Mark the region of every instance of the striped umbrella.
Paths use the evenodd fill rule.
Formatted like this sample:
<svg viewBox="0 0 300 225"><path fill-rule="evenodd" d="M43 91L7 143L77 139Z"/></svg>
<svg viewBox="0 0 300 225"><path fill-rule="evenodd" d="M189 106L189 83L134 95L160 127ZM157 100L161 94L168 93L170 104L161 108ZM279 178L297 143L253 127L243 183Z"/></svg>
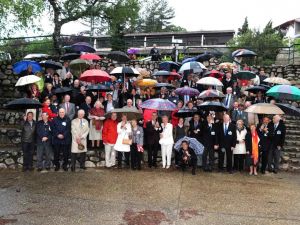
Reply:
<svg viewBox="0 0 300 225"><path fill-rule="evenodd" d="M197 89L188 87L189 86L184 86L186 87L178 88L176 89L175 92L177 95L182 95L182 96L186 95L191 96L198 96L200 93Z"/></svg>
<svg viewBox="0 0 300 225"><path fill-rule="evenodd" d="M194 61L192 62L188 62L183 64L180 68L178 72L183 74L186 71L188 71L192 73L200 73L204 70L202 69L206 69L206 67L202 64L198 62Z"/></svg>
<svg viewBox="0 0 300 225"><path fill-rule="evenodd" d="M141 108L147 109L151 109L161 111L172 111L176 109L178 107L175 104L168 100L159 98L153 98L155 99L151 99L147 100L141 104Z"/></svg>
<svg viewBox="0 0 300 225"><path fill-rule="evenodd" d="M271 96L277 99L286 100L300 100L300 89L294 86L286 85L277 85L269 89L266 93L269 96Z"/></svg>

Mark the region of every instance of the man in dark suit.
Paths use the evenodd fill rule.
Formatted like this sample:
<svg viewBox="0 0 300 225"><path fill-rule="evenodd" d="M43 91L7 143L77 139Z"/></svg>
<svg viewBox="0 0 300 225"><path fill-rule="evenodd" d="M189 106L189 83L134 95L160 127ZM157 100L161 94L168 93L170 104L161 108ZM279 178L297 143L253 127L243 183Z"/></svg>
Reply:
<svg viewBox="0 0 300 225"><path fill-rule="evenodd" d="M187 79L184 79L181 84L181 87L187 86L191 88L196 88L196 84L193 80L193 74L188 74L187 77Z"/></svg>
<svg viewBox="0 0 300 225"><path fill-rule="evenodd" d="M201 141L203 132L202 129L202 122L199 114L195 114L191 120L190 119L189 125L188 136L192 138L196 138L200 143Z"/></svg>
<svg viewBox="0 0 300 225"><path fill-rule="evenodd" d="M146 142L148 146L148 167L151 168L152 166L156 168L157 166L157 154L159 146L160 132L161 134L162 129L159 122L157 113L155 112L153 112L151 121L147 122L146 125Z"/></svg>
<svg viewBox="0 0 300 225"><path fill-rule="evenodd" d="M238 104L238 108L237 110L233 110L231 116L233 124L234 123L239 120L243 120L245 126L247 127L248 125L248 120L247 113L244 112L244 105L242 104ZM235 101L234 105L236 103Z"/></svg>
<svg viewBox="0 0 300 225"><path fill-rule="evenodd" d="M275 115L273 118L273 121L270 126L271 130L268 132L271 132L272 139L271 140L271 144L268 157L268 168L269 172L272 172L277 173L279 169L279 165L280 153L283 147L285 139L286 129L285 125L284 124L279 115ZM272 162L274 166L273 171L272 168Z"/></svg>
<svg viewBox="0 0 300 225"><path fill-rule="evenodd" d="M137 100L140 99L140 95L136 93L136 89L134 88L132 88L131 91L131 93L127 95L127 99L131 99L132 101L133 106L137 107Z"/></svg>
<svg viewBox="0 0 300 225"><path fill-rule="evenodd" d="M206 119L208 119L203 123L202 132L203 130L202 144L205 146L202 158L203 163L202 164L203 168L205 172L212 172L213 167L214 163L214 150L217 149L217 136L218 128L216 124L215 125L213 117L212 115L208 115Z"/></svg>
<svg viewBox="0 0 300 225"><path fill-rule="evenodd" d="M107 100L103 102L104 109L106 113L111 111L113 109L118 108L118 102L113 100L113 98L112 94L108 93L107 96Z"/></svg>
<svg viewBox="0 0 300 225"><path fill-rule="evenodd" d="M231 124L229 115L225 114L223 117L223 123L220 124L219 129L218 135L219 137L218 141L219 145L218 156L218 166L220 171L224 170L223 169L224 161L224 156L226 152L226 157L227 161L226 162L227 172L232 173L232 154L233 150L235 147L237 139L236 132L236 127L232 122Z"/></svg>
<svg viewBox="0 0 300 225"><path fill-rule="evenodd" d="M223 85L223 93L225 93L228 87L234 88L233 87L234 82L232 78L232 74L229 72L227 72L222 81Z"/></svg>
<svg viewBox="0 0 300 225"><path fill-rule="evenodd" d="M230 111L233 107L233 103L236 101L236 97L232 94L232 88L230 87L229 86L226 90L226 94L224 100L223 99L223 103Z"/></svg>
<svg viewBox="0 0 300 225"><path fill-rule="evenodd" d="M79 109L83 109L85 112L85 119L88 119L89 112L91 109L92 108L91 103L92 100L90 96L86 96L85 101L85 102L80 105L79 108Z"/></svg>
<svg viewBox="0 0 300 225"><path fill-rule="evenodd" d="M74 120L73 119L75 116L76 111L75 106L75 104L70 102L70 94L69 96L68 94L64 96L64 102L60 104L59 108L61 108L65 109L66 115L67 116L68 116L70 120Z"/></svg>

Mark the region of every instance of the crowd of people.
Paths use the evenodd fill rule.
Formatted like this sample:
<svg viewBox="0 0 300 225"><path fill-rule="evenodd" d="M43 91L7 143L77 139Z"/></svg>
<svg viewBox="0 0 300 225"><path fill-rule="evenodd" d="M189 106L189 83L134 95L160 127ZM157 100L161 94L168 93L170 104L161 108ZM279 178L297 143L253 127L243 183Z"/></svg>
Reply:
<svg viewBox="0 0 300 225"><path fill-rule="evenodd" d="M112 91L100 94L96 92L86 90L87 83L75 78L70 71L68 61L64 61L63 70L56 71L50 68L45 69L43 90L39 90L38 85L32 83L27 92L27 97L37 99L42 102L41 112L36 122L36 110L27 110L24 120L22 133L23 171L33 171L33 156L36 149L37 157L37 171L50 170L53 164L54 170L75 171L77 160L81 169L85 169L86 151L93 149L100 153L105 151L105 168L120 168L124 167L139 170L146 167L153 168L160 167L158 160L161 156L161 166L166 170L173 166L180 169L185 170L191 167L193 175L200 166L206 173L216 170L230 173L248 171L250 175L257 175L259 170L263 175L266 171L277 173L279 169L280 154L284 144L286 129L284 123L284 119L277 115L270 117L245 112L246 108L256 103L275 101L268 98L261 92L254 94L247 92L245 88L253 85L254 80L245 82L235 79L235 70L224 70L224 76L222 80L225 98L210 99L210 101L222 101L228 110L223 112L207 112L197 111L191 116L183 118L176 114L181 108L196 109L205 99L187 96L177 96L174 90L163 87L159 90L150 88L141 88L136 85L136 79L126 77L125 80L117 80L104 83ZM164 113L159 111L141 109L141 103L152 98L158 98L167 99L177 105L177 109L170 113ZM187 86L202 91L208 89L196 83L202 74L187 73L181 79L169 80L162 77L157 78L158 82L172 83L175 87L182 87ZM174 143L186 136L197 139L205 147L202 156L197 155L188 141L182 141L180 151L174 150ZM126 114L109 113L115 108L136 108L143 115L142 119L128 119ZM72 91L61 95L55 94L54 90L61 87L70 87ZM94 64L90 68L106 69ZM112 63L107 70L108 74L114 67ZM264 71L260 70L257 76L264 76ZM146 151L148 157L144 157Z"/></svg>

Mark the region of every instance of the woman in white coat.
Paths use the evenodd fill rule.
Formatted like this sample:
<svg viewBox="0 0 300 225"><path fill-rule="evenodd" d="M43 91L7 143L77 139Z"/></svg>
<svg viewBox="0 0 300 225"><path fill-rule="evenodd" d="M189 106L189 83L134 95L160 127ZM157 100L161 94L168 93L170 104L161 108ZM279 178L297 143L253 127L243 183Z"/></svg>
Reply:
<svg viewBox="0 0 300 225"><path fill-rule="evenodd" d="M126 166L129 167L130 148L132 136L132 133L131 124L127 121L127 117L124 113L122 116L122 121L118 123L117 127L117 131L118 135L116 143L114 146L114 148L118 153L117 157L118 161L118 168L121 168L122 166L122 161L123 153L125 154L125 158Z"/></svg>
<svg viewBox="0 0 300 225"><path fill-rule="evenodd" d="M72 120L71 125L72 142L71 149L71 171L75 171L76 158L80 157L80 167L81 169L85 169L85 161L87 149L87 137L89 133L89 126L88 122L84 117L85 113L84 110L79 110L78 113L78 118Z"/></svg>
<svg viewBox="0 0 300 225"><path fill-rule="evenodd" d="M171 162L172 150L174 142L173 137L173 126L172 124L167 121L169 121L168 116L166 116L166 115L162 117L162 121L161 128L162 126L162 131L160 135L160 140L159 142L161 146L162 160L163 168L167 168L166 169L170 168Z"/></svg>
<svg viewBox="0 0 300 225"><path fill-rule="evenodd" d="M246 144L245 139L246 141L247 130L244 124L243 120L238 120L236 124L236 132L237 140L236 145L233 151L234 159L234 170L238 171L242 171L244 168L245 159L246 149Z"/></svg>

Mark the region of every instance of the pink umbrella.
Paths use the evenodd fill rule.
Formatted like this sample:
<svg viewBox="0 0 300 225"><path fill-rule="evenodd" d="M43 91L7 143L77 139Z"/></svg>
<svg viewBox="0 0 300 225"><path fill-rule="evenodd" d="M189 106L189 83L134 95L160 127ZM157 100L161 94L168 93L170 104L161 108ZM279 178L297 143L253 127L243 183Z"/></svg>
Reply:
<svg viewBox="0 0 300 225"><path fill-rule="evenodd" d="M84 54L80 56L80 59L87 60L101 60L101 57L95 54L89 53L85 54Z"/></svg>
<svg viewBox="0 0 300 225"><path fill-rule="evenodd" d="M111 81L109 74L104 71L96 69L90 69L92 70L88 70L81 74L80 78L79 78L81 81L92 82L98 83L107 81Z"/></svg>

